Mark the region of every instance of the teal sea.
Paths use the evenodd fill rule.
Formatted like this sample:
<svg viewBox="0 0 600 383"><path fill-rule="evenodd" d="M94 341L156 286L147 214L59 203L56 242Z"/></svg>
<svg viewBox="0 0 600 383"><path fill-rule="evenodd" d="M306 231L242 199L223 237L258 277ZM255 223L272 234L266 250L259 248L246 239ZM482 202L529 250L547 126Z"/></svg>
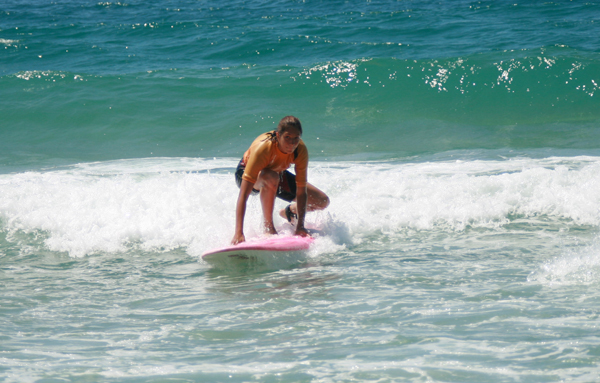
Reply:
<svg viewBox="0 0 600 383"><path fill-rule="evenodd" d="M0 382L597 382L600 378L600 12L599 1L562 1L222 0L112 1L64 0L3 0L0 4ZM287 114L301 119L310 156L309 181L330 195L329 209L307 216L307 226L322 231L308 252L293 259L211 266L201 259L202 252L227 244L233 235L237 194L233 173L241 155L256 136L272 128ZM250 198L245 236L259 238L261 210L258 198ZM275 224L282 234L291 233L292 227L277 216Z"/></svg>

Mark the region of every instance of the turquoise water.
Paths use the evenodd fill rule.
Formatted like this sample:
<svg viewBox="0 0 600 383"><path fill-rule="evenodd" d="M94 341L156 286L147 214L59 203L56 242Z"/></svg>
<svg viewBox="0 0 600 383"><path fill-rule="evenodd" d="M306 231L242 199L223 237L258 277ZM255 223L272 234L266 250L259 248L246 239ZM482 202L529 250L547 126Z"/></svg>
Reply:
<svg viewBox="0 0 600 383"><path fill-rule="evenodd" d="M594 2L418 1L66 1L46 2L29 0L0 3L0 381L13 382L187 382L325 382L358 381L438 382L597 382L600 357L600 107L599 98L600 66L600 5ZM204 251L227 244L233 235L236 189L232 172L249 142L290 113L300 118L311 157L308 179L331 196L330 208L307 216L308 225L323 231L309 252L290 263L272 262L213 268L199 258ZM246 236L260 236L260 202L250 199ZM276 226L285 234L292 229L277 217Z"/></svg>

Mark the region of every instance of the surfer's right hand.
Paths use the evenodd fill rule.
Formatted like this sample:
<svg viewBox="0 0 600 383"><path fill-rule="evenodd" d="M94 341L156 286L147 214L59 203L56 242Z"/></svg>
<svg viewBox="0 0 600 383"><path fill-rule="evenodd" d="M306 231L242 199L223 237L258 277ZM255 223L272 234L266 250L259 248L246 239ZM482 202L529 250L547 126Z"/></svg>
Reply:
<svg viewBox="0 0 600 383"><path fill-rule="evenodd" d="M236 245L240 243L245 242L245 238L244 234L235 234L231 242L232 245Z"/></svg>
<svg viewBox="0 0 600 383"><path fill-rule="evenodd" d="M297 227L295 233L295 235L303 237L310 237L310 233L303 227Z"/></svg>

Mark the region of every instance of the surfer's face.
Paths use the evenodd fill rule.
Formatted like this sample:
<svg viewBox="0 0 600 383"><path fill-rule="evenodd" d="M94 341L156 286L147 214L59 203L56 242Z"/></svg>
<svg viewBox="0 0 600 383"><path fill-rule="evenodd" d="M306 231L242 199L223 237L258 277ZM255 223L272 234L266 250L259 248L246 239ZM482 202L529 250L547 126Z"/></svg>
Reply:
<svg viewBox="0 0 600 383"><path fill-rule="evenodd" d="M277 139L279 148L283 153L288 154L293 153L297 147L300 141L301 134L297 129L293 128L289 128L289 129L281 133L277 132Z"/></svg>

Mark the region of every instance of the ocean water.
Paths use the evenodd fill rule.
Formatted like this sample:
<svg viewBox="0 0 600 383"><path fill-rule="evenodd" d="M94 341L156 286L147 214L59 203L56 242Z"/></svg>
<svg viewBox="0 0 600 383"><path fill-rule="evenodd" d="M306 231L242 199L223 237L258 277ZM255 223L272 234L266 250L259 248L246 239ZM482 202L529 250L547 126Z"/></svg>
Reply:
<svg viewBox="0 0 600 383"><path fill-rule="evenodd" d="M0 382L597 382L600 377L600 20L599 2L334 0L172 1L3 0L0 4ZM330 195L330 208L307 216L307 226L322 230L309 252L293 259L214 267L200 260L204 251L227 244L233 236L237 192L232 174L242 153L257 135L272 128L285 114L300 117L310 154L309 181ZM246 237L260 237L260 201L251 197L246 222ZM276 225L284 235L293 229L277 216Z"/></svg>

